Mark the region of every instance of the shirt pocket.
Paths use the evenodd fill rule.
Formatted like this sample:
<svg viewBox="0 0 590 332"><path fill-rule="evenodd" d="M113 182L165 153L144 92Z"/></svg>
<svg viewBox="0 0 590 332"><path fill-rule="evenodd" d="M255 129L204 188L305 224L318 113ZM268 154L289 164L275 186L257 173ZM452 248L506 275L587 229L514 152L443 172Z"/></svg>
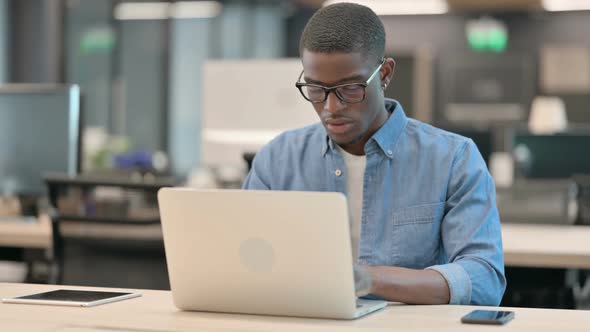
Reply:
<svg viewBox="0 0 590 332"><path fill-rule="evenodd" d="M392 265L421 269L427 266L435 265L439 258L441 238L440 232L441 222L444 214L445 202L438 203L419 205L400 208L393 211L391 222L391 231L389 234L389 252Z"/></svg>
<svg viewBox="0 0 590 332"><path fill-rule="evenodd" d="M428 204L405 207L395 210L393 213L392 219L393 225L419 224L426 223L431 223L437 220L441 219L444 212L445 202L439 202L441 203Z"/></svg>

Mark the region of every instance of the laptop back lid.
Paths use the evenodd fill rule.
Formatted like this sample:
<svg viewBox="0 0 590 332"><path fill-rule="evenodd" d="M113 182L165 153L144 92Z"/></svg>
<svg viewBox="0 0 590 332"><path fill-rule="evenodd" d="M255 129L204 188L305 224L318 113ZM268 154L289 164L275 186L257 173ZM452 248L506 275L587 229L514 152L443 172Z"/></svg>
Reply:
<svg viewBox="0 0 590 332"><path fill-rule="evenodd" d="M345 196L339 193L223 190L202 190L175 188L163 188L158 194L169 275L175 305L180 309L188 310L329 318L353 318L355 310L355 300L347 206Z"/></svg>

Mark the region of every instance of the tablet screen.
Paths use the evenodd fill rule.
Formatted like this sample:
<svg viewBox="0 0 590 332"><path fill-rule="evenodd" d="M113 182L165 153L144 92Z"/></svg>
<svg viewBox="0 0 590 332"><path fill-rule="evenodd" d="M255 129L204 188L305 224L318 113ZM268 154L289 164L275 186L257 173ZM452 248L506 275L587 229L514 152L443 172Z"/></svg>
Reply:
<svg viewBox="0 0 590 332"><path fill-rule="evenodd" d="M117 292L90 291L70 290L56 290L53 291L29 295L25 296L17 297L17 299L35 300L56 301L85 302L91 302L115 297L132 294L131 293Z"/></svg>

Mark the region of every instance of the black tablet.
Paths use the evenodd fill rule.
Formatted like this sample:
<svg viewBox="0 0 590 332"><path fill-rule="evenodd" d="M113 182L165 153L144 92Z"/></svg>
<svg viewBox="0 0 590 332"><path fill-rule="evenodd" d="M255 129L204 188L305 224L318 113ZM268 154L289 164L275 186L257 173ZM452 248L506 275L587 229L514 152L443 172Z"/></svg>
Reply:
<svg viewBox="0 0 590 332"><path fill-rule="evenodd" d="M112 302L128 299L141 296L141 294L137 293L115 292L98 291L76 290L60 289L57 290L29 295L12 298L2 299L2 302L7 303L30 304L62 305L67 306L76 306L89 307Z"/></svg>

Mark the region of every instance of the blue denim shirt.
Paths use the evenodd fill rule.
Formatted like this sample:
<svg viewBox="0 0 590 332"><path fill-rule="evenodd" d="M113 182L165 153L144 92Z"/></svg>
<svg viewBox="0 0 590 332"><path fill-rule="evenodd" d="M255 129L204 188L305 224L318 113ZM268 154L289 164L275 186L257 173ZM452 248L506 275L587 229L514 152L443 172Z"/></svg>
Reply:
<svg viewBox="0 0 590 332"><path fill-rule="evenodd" d="M496 305L500 303L506 285L499 215L497 210L495 187L485 163L473 141L406 117L402 107L396 100L386 100L386 108L393 114L365 145L366 165L364 180L361 237L359 247L359 263L374 266L393 266L417 269L434 269L442 274L450 288L450 304ZM321 122L313 125L281 134L260 150L243 185L244 189L346 192L346 172L343 158L327 135Z"/></svg>

